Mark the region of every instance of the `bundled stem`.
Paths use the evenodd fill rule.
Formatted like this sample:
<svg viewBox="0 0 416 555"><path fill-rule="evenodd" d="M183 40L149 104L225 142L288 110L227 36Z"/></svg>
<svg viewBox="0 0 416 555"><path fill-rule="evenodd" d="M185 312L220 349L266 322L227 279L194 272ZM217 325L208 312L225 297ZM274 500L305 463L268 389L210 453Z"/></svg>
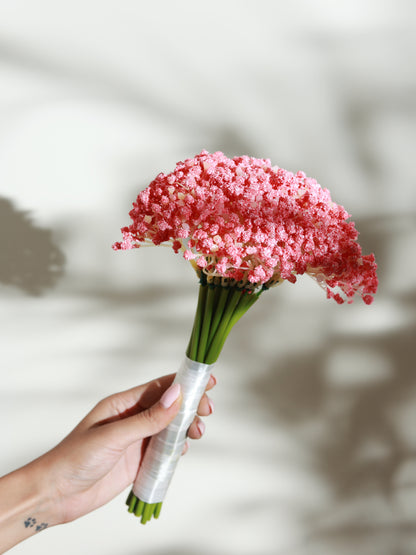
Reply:
<svg viewBox="0 0 416 555"><path fill-rule="evenodd" d="M200 282L198 301L192 332L186 353L187 357L194 361L207 364L213 364L217 359L228 335L235 324L256 301L263 289L257 292L241 287L225 285L218 283L210 282L202 275ZM158 518L163 503L146 503L136 497L132 490L127 499L128 511L141 518L141 522L144 524L153 517Z"/></svg>

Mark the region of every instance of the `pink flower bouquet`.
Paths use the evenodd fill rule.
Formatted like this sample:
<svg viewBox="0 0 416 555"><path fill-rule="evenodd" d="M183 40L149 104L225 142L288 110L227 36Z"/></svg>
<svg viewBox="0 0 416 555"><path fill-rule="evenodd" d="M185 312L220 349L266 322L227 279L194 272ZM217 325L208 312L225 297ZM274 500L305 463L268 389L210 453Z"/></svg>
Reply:
<svg viewBox="0 0 416 555"><path fill-rule="evenodd" d="M214 364L232 327L266 290L285 281L295 283L298 275L308 273L337 303L352 302L355 295L360 295L366 304L370 304L377 289L376 262L373 254L363 256L357 240L358 233L344 208L332 202L329 192L302 172L294 174L271 164L269 160L243 156L230 159L220 152L211 154L203 150L198 156L178 163L174 171L168 174L160 173L147 188L139 193L130 213L132 224L122 229L123 240L112 245L115 250L128 250L146 244L158 245L167 244L191 263L197 274L200 282L197 308L190 340L184 361L175 379L182 385L183 401L180 413L168 428L151 439L137 477L127 501L130 511L146 522L153 516L158 517L166 491L183 448L187 430L192 420Z"/></svg>

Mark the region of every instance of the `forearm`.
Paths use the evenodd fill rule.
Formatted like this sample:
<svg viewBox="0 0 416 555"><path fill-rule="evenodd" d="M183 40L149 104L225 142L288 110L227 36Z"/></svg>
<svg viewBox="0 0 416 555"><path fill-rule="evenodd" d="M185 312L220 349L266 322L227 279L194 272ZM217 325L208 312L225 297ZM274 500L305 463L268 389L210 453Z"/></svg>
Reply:
<svg viewBox="0 0 416 555"><path fill-rule="evenodd" d="M42 460L37 460L5 476L0 479L0 553L3 553L15 545L54 524L51 520L52 513L47 484L42 469Z"/></svg>

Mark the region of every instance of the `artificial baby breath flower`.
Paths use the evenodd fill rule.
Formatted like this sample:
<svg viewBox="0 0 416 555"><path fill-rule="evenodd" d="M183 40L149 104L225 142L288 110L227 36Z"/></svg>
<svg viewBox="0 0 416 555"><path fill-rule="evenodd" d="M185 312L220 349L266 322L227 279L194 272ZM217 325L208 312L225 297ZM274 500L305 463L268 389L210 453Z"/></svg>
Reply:
<svg viewBox="0 0 416 555"><path fill-rule="evenodd" d="M122 228L123 241L113 244L114 249L131 249L150 242L156 245L167 242L199 271L208 276L218 276L266 288L284 279L294 283L297 275L307 273L326 289L327 296L342 304L346 298L350 303L357 292L369 305L377 289L376 262L373 254L363 256L357 240L358 233L344 208L332 202L329 191L301 172L294 174L271 164L270 160L241 156L229 160L221 151L211 154L204 150L198 155L177 164L175 170L169 174L159 174L146 189L139 193L130 213L132 225Z"/></svg>

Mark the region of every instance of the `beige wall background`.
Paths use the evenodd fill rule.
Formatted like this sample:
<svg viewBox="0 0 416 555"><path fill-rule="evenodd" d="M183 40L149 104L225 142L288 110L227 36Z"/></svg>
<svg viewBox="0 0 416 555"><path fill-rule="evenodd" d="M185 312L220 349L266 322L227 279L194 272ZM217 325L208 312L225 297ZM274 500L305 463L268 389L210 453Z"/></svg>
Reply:
<svg viewBox="0 0 416 555"><path fill-rule="evenodd" d="M74 0L70 2L6 0L0 3L0 290L1 308L0 473L7 473L55 445L100 398L177 368L185 350L196 304L197 284L190 266L165 248L115 254L109 246L119 235L135 195L161 171L170 171L178 161L206 149L270 158L277 165L313 176L354 216L365 253L376 252L381 288L373 305L336 306L308 277L268 292L232 333L217 367L216 412L207 422L207 434L182 461L158 522L142 527L124 509L124 493L107 506L74 523L48 530L12 550L15 555L50 553L102 555L246 555L410 555L416 553L416 311L416 189L415 185L416 61L415 3L411 0L283 1L139 2L131 0Z"/></svg>

